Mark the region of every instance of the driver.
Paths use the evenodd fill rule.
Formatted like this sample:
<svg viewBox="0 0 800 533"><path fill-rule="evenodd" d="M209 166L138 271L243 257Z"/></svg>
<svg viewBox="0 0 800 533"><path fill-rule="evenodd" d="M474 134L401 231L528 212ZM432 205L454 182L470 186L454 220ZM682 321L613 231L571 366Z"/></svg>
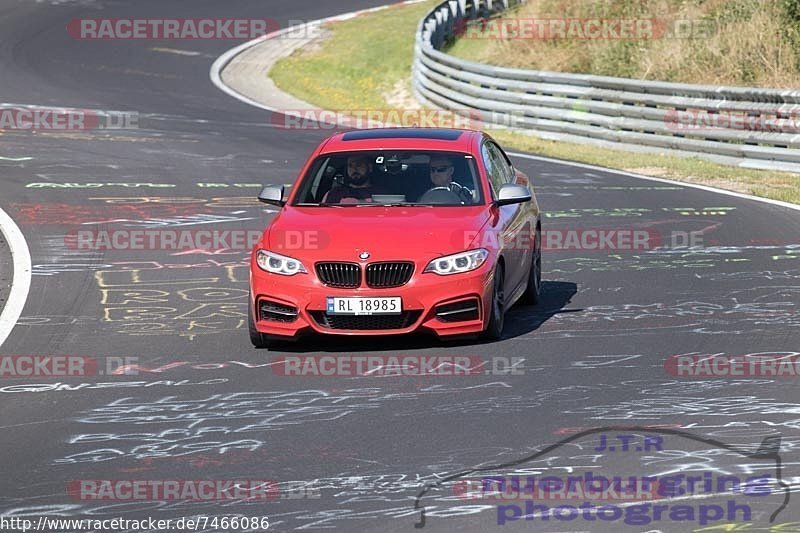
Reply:
<svg viewBox="0 0 800 533"><path fill-rule="evenodd" d="M450 158L442 155L433 155L429 161L430 169L430 178L434 188L446 188L460 196L465 203L472 203L472 194L470 190L453 180L454 170L454 164Z"/></svg>
<svg viewBox="0 0 800 533"><path fill-rule="evenodd" d="M361 154L348 157L347 162L347 179L344 185L333 189L327 192L321 203L349 203L372 202L372 195L382 193L371 184L371 176L373 169L373 164L369 156Z"/></svg>

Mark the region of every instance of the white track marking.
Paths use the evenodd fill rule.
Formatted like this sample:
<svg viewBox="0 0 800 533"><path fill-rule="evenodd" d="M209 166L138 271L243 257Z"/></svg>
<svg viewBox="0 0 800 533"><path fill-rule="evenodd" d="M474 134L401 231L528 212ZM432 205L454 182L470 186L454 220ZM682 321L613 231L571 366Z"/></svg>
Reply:
<svg viewBox="0 0 800 533"><path fill-rule="evenodd" d="M27 299L31 285L32 269L30 253L27 243L20 229L9 215L0 208L0 229L5 237L11 252L13 261L13 278L9 297L0 316L0 347L6 341L21 315Z"/></svg>

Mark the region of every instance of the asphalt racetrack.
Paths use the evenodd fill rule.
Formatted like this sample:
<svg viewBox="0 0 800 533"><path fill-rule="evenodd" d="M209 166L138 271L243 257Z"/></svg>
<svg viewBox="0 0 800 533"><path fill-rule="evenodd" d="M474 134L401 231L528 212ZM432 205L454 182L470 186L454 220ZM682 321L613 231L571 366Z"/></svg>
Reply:
<svg viewBox="0 0 800 533"><path fill-rule="evenodd" d="M246 332L248 251L79 250L65 237L81 230L176 228L260 231L275 212L254 200L261 184L289 184L326 131L275 129L268 114L229 97L209 82L209 65L237 41L79 41L65 31L67 21L78 18L272 17L280 22L317 19L381 4L379 0L314 1L4 0L0 2L0 103L138 112L137 129L58 132L0 131L0 207L14 219L27 240L33 266L32 284L21 318L2 348L2 355L78 355L98 361L91 375L0 379L2 472L0 514L6 518L178 519L182 517L269 517L270 530L413 531L425 508L424 529L431 531L691 531L731 522L764 532L777 509L775 524L800 523L800 509L787 496L800 471L800 395L796 376L675 377L667 360L681 354L737 356L766 353L792 357L800 353L800 218L798 211L734 196L551 161L514 157L514 163L533 179L546 230L642 229L663 238L661 249L545 250L543 300L537 307L516 307L507 316L504 338L496 343L440 343L426 337L350 341L318 339L268 352L252 349ZM588 514L547 520L526 515L524 501L501 502L463 496L463 482L486 474L527 476L584 474L661 476L683 472L773 477L777 467L782 482L761 496L706 494L680 500L696 514L691 518L664 515L648 524ZM279 356L468 356L480 366L468 375L285 376L275 363ZM80 489L102 481L237 480L270 480L270 501L144 497L92 499ZM719 501L728 514L729 499L752 509L699 525L699 504ZM601 450L600 434L615 442L618 435L661 436L660 445ZM764 438L780 435L780 468L775 451L752 456ZM108 375L121 362L131 364L128 375ZM546 448L597 427L577 440ZM651 429L602 430L610 425ZM150 526L117 531L158 531ZM621 512L633 502L615 502Z"/></svg>

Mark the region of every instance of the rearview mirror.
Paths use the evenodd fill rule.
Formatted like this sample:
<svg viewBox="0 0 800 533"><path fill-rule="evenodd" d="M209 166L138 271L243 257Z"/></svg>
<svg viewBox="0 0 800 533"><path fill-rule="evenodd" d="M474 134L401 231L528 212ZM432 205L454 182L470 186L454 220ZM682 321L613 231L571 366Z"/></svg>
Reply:
<svg viewBox="0 0 800 533"><path fill-rule="evenodd" d="M264 187L258 196L258 200L263 203L274 205L282 207L286 204L286 200L284 198L284 186L272 185Z"/></svg>
<svg viewBox="0 0 800 533"><path fill-rule="evenodd" d="M500 206L527 202L532 199L532 195L527 186L516 184L510 184L508 183L501 186L498 192L495 205Z"/></svg>

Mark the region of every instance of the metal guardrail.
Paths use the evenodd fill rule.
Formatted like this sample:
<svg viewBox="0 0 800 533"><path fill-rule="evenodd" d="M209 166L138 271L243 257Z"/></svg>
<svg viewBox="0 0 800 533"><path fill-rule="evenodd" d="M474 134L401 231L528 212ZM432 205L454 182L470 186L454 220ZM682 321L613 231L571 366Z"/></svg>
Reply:
<svg viewBox="0 0 800 533"><path fill-rule="evenodd" d="M784 90L687 84L509 68L458 59L441 51L470 21L491 17L525 0L448 0L438 5L421 20L416 37L413 73L413 88L417 99L430 106L475 116L488 126L528 130L544 137L632 149L698 157L741 167L783 170L800 173L800 90Z"/></svg>

